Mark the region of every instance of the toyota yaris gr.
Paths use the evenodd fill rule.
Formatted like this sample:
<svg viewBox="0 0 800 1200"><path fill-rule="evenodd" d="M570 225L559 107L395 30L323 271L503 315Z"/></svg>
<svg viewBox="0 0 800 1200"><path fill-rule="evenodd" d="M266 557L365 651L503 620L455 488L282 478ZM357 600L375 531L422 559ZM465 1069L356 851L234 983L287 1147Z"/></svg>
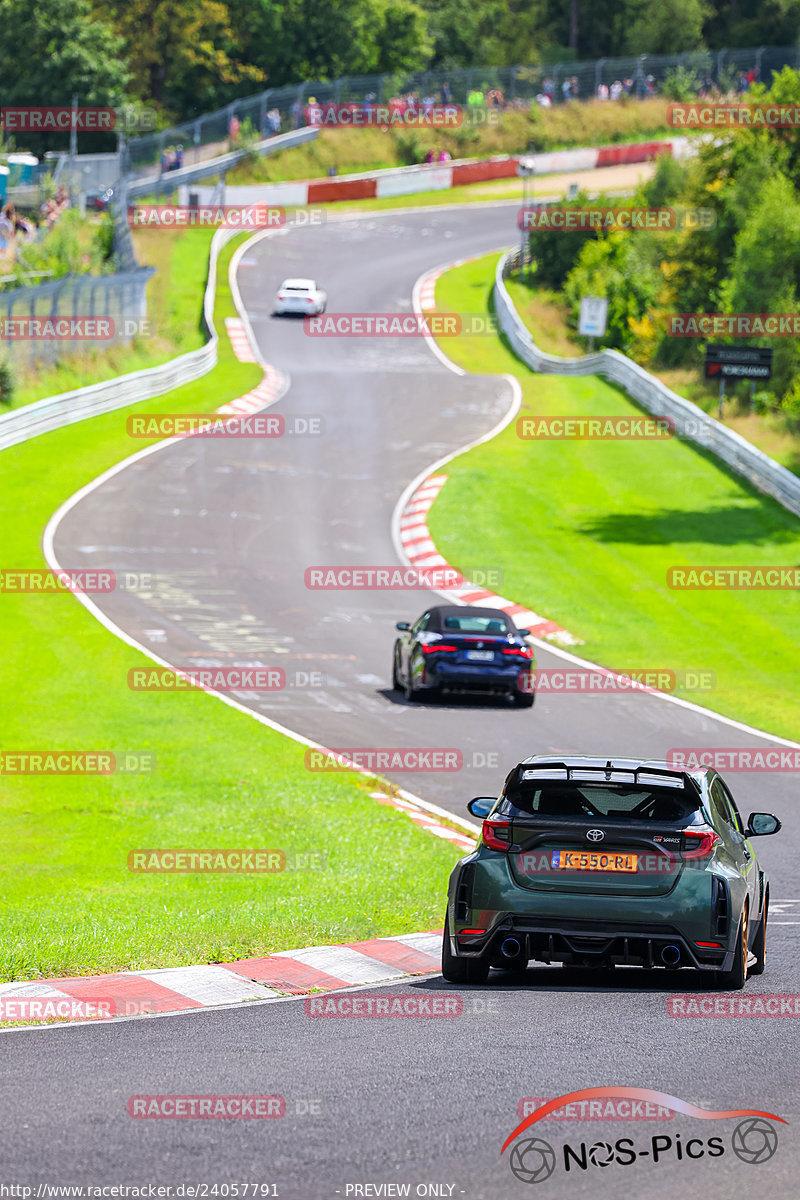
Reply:
<svg viewBox="0 0 800 1200"><path fill-rule="evenodd" d="M761 974L765 966L769 881L751 845L752 838L778 832L782 823L770 813L751 813L745 825L729 788L717 772L709 768L683 771L659 761L533 756L511 770L499 799L475 798L467 808L484 822L477 850L458 862L451 875L443 943L443 976L450 982L485 982L491 966L522 971L530 960L593 967L632 965L647 968L694 968L715 973L719 986L740 990L748 973Z"/></svg>

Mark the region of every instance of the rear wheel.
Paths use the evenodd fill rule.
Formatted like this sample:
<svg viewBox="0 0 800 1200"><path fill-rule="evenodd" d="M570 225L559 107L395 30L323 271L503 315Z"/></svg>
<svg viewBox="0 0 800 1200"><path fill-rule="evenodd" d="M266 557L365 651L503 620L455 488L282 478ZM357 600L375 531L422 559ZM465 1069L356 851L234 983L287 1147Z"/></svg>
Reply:
<svg viewBox="0 0 800 1200"><path fill-rule="evenodd" d="M516 707L529 708L533 706L534 700L534 695L531 693L515 692L513 698L514 703Z"/></svg>
<svg viewBox="0 0 800 1200"><path fill-rule="evenodd" d="M399 678L398 670L397 658L395 654L393 662L392 677L392 689L395 691L401 691L403 686Z"/></svg>
<svg viewBox="0 0 800 1200"><path fill-rule="evenodd" d="M453 955L450 947L449 926L449 919L446 915L445 921L442 952L442 974L445 980L452 983L469 983L476 984L485 983L488 977L489 967L488 959L484 957L476 959L459 958Z"/></svg>
<svg viewBox="0 0 800 1200"><path fill-rule="evenodd" d="M718 974L718 985L725 990L742 990L747 977L747 968L748 950L747 946L748 932L748 912L745 906L738 928L733 966L730 971L722 972Z"/></svg>
<svg viewBox="0 0 800 1200"><path fill-rule="evenodd" d="M754 941L752 951L757 961L749 967L749 974L756 975L762 975L765 969L767 928L769 897L768 891L764 900L762 917L759 930Z"/></svg>
<svg viewBox="0 0 800 1200"><path fill-rule="evenodd" d="M413 687L413 664L409 660L408 667L408 672L406 681L403 686L404 696L407 703L415 703L420 697L420 690Z"/></svg>

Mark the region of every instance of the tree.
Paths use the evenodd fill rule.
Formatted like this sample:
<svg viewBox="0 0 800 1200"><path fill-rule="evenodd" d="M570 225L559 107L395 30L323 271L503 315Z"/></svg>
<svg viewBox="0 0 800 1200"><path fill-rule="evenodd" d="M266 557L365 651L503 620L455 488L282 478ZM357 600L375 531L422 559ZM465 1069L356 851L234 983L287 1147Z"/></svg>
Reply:
<svg viewBox="0 0 800 1200"><path fill-rule="evenodd" d="M115 105L123 101L129 76L122 54L122 42L105 19L93 15L88 0L38 0L34 5L22 0L0 0L0 20L6 32L0 44L0 71L3 104L7 106L35 104L50 106L70 105L73 94L77 93L82 105Z"/></svg>
<svg viewBox="0 0 800 1200"><path fill-rule="evenodd" d="M624 351L630 350L636 336L636 324L654 308L663 286L663 280L657 266L657 238L644 231L618 231L587 241L564 285L564 296L570 305L576 324L582 296L605 296L608 300L608 327L605 344Z"/></svg>
<svg viewBox="0 0 800 1200"><path fill-rule="evenodd" d="M137 96L162 106L172 113L184 116L201 112L220 103L226 85L261 82L266 77L261 69L236 57L235 41L227 6L219 0L112 0L108 8L114 15L115 27L122 37L133 77L133 88Z"/></svg>
<svg viewBox="0 0 800 1200"><path fill-rule="evenodd" d="M649 0L641 0L637 13L633 12L627 35L627 50L633 54L674 54L702 48L704 24L712 14L713 10L706 0L660 0L656 5Z"/></svg>

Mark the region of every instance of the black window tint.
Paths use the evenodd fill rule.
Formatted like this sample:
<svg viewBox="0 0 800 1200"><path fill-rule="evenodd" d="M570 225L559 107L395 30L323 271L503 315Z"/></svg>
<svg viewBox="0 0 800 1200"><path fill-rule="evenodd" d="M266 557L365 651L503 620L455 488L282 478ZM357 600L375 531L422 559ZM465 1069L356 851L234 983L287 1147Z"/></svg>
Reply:
<svg viewBox="0 0 800 1200"><path fill-rule="evenodd" d="M727 787L723 784L721 780L717 780L729 814L728 820L738 832L743 833L743 827L740 814L731 794Z"/></svg>
<svg viewBox="0 0 800 1200"><path fill-rule="evenodd" d="M713 813L716 819L722 823L723 827L735 824L732 812L728 803L722 786L719 780L715 779L711 784L710 795Z"/></svg>
<svg viewBox="0 0 800 1200"><path fill-rule="evenodd" d="M550 785L513 789L506 793L505 801L521 812L533 815L645 822L688 822L697 809L697 795L686 790L622 786L612 787L587 783L578 785Z"/></svg>

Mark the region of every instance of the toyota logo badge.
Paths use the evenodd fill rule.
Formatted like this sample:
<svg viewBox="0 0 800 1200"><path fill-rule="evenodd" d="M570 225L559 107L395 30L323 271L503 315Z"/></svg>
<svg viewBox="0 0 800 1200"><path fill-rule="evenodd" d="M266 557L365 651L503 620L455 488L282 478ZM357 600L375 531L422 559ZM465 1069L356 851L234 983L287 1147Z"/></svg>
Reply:
<svg viewBox="0 0 800 1200"><path fill-rule="evenodd" d="M599 842L603 840L605 836L604 831L599 829L590 829L586 834L586 839L595 842Z"/></svg>

